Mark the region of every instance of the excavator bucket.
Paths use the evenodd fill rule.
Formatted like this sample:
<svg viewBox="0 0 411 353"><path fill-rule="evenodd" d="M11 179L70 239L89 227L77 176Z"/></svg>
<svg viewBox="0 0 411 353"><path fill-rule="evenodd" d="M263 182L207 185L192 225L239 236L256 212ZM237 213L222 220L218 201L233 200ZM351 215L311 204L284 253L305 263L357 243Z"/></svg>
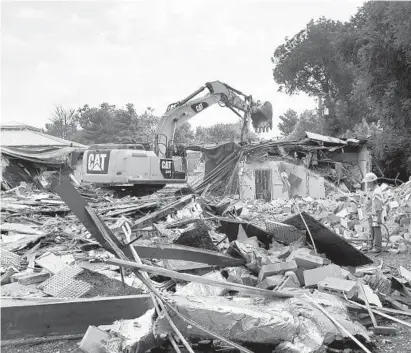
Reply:
<svg viewBox="0 0 411 353"><path fill-rule="evenodd" d="M267 132L272 130L272 119L273 115L272 106L270 102L266 101L266 102L259 104L255 108L255 110L251 113L251 117L252 125L256 133Z"/></svg>

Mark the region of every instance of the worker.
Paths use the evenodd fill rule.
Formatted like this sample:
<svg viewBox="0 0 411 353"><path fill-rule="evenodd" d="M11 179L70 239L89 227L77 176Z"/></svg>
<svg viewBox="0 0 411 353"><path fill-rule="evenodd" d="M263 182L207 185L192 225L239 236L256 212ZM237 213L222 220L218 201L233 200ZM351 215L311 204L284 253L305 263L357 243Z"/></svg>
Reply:
<svg viewBox="0 0 411 353"><path fill-rule="evenodd" d="M382 190L378 187L377 180L377 176L373 173L367 173L363 180L365 187L366 194L364 202L364 207L365 215L368 219L370 232L369 237L369 243L368 250L371 252L378 253L382 251L382 238L381 227L382 221L383 199L383 195Z"/></svg>

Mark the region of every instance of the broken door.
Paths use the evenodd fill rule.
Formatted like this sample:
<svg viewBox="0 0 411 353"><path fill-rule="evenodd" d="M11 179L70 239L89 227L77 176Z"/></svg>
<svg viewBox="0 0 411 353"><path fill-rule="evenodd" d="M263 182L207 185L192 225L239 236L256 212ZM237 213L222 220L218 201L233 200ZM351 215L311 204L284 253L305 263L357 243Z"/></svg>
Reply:
<svg viewBox="0 0 411 353"><path fill-rule="evenodd" d="M255 171L255 195L256 199L263 199L269 202L272 198L272 170L270 169L258 169L256 170Z"/></svg>

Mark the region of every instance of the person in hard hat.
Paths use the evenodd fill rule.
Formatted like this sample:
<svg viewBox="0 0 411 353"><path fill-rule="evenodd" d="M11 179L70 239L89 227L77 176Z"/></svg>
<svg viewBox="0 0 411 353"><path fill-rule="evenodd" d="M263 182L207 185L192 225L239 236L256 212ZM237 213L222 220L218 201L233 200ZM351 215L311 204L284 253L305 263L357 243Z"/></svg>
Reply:
<svg viewBox="0 0 411 353"><path fill-rule="evenodd" d="M374 173L367 173L363 179L363 183L365 183L365 188L366 194L364 202L364 211L369 223L370 234L369 237L369 251L378 253L382 251L382 238L381 227L382 221L383 199L383 195L382 191L378 186L377 182L378 178Z"/></svg>

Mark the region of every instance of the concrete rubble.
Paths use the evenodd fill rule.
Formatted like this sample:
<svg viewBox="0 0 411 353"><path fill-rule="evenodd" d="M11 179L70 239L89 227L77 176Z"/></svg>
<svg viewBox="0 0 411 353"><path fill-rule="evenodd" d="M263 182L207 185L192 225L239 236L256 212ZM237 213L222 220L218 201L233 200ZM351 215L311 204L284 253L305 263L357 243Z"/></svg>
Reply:
<svg viewBox="0 0 411 353"><path fill-rule="evenodd" d="M359 306L369 302L373 311L379 309L393 318L401 312L408 312L411 305L411 268L388 269L381 264L375 264L360 251L366 240L368 223L361 210L361 194L334 192L324 199L300 198L266 202L259 200L243 202L236 197L203 195L180 196L175 188L168 187L150 196L117 198L107 190L79 187L70 201L61 189L55 193L25 183L1 194L1 267L2 307L16 305L16 301L38 304L87 300L144 295L150 304L140 315L133 318L118 317L110 322L95 322L90 318L86 328L79 332L83 337L79 348L85 352L143 352L156 348L166 350L189 345L197 353L207 341L215 351L227 347L245 352L256 351L267 347L276 352L321 352L326 347L359 348L352 336L371 350L374 340L367 310ZM384 250L394 254L409 253L411 245L411 181L398 187L384 186ZM29 333L23 328L13 328L2 314L2 338L3 342L21 332L21 339L28 339ZM325 242L313 221L334 235L343 246ZM307 221L308 230L293 221L293 217ZM334 254L339 252L344 259L342 264ZM129 262L137 264L144 270L128 266ZM343 326L344 331L330 319L328 315ZM363 283L366 299L358 284ZM312 303L322 306L327 315ZM73 205L81 199L84 204Z"/></svg>

